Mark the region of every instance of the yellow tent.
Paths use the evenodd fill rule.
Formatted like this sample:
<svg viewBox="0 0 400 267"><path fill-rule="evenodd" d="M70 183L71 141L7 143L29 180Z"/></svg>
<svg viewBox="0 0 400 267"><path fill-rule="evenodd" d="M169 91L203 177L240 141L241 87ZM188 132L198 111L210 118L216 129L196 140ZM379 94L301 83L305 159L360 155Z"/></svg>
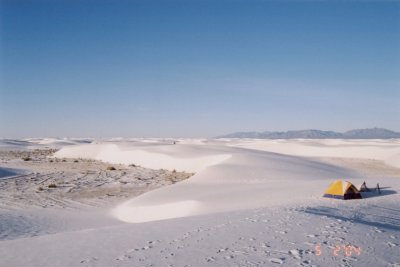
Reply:
<svg viewBox="0 0 400 267"><path fill-rule="evenodd" d="M359 191L352 183L346 181L338 180L337 180L330 184L330 185L323 195L325 197L343 199L345 200L350 199L361 199L362 197Z"/></svg>

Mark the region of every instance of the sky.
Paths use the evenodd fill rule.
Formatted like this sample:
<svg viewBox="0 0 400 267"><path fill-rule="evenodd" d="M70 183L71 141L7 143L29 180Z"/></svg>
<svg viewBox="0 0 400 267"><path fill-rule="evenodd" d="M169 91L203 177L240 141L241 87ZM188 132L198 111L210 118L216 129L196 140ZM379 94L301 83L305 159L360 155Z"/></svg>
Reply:
<svg viewBox="0 0 400 267"><path fill-rule="evenodd" d="M31 137L211 137L238 131L260 131L314 129L343 131L356 128L384 127L400 132L400 1L205 1L172 1L30 0L0 0L0 137L10 138Z"/></svg>

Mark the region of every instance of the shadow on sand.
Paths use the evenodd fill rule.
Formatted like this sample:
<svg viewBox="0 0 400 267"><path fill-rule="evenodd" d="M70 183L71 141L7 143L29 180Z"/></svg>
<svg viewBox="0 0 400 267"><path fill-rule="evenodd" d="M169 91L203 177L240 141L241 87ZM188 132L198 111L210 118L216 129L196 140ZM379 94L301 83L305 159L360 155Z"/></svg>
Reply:
<svg viewBox="0 0 400 267"><path fill-rule="evenodd" d="M321 216L325 216L331 218L343 220L375 227L382 228L399 231L400 229L400 207L392 208L394 207L387 207L375 205L371 205L366 208L360 207L356 209L349 209L345 208L341 209L321 206L315 207L309 207L304 210L304 212L309 214Z"/></svg>
<svg viewBox="0 0 400 267"><path fill-rule="evenodd" d="M380 188L380 193L375 189L370 190L372 191L366 192L361 192L361 194L364 199L369 198L379 197L388 195L397 194L397 192L398 191L387 189L391 187L384 187Z"/></svg>
<svg viewBox="0 0 400 267"><path fill-rule="evenodd" d="M17 172L10 168L0 168L0 179L10 177L10 176L14 176L18 174Z"/></svg>

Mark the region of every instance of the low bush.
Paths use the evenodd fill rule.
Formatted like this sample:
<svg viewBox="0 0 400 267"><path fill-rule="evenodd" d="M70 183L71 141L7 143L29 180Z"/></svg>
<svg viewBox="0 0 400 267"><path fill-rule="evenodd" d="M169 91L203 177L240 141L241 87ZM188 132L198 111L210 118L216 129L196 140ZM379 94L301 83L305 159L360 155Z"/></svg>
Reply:
<svg viewBox="0 0 400 267"><path fill-rule="evenodd" d="M21 158L23 159L21 160L26 161L31 161L32 160L29 156L25 156Z"/></svg>

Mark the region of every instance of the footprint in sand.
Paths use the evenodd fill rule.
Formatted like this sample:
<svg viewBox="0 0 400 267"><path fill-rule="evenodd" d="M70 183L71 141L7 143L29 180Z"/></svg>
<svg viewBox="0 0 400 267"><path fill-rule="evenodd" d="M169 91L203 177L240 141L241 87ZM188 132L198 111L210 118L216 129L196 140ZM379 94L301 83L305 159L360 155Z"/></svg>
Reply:
<svg viewBox="0 0 400 267"><path fill-rule="evenodd" d="M305 260L302 262L298 264L301 266L307 266L311 264L311 261L309 260Z"/></svg>
<svg viewBox="0 0 400 267"><path fill-rule="evenodd" d="M285 258L271 258L268 260L272 263L279 264L283 264Z"/></svg>
<svg viewBox="0 0 400 267"><path fill-rule="evenodd" d="M263 248L269 248L270 246L268 243L264 242L263 243L262 242L260 246Z"/></svg>
<svg viewBox="0 0 400 267"><path fill-rule="evenodd" d="M120 256L114 260L121 261L128 260L132 258L132 256L128 255L122 255Z"/></svg>
<svg viewBox="0 0 400 267"><path fill-rule="evenodd" d="M314 247L317 243L315 242L304 242L305 245Z"/></svg>
<svg viewBox="0 0 400 267"><path fill-rule="evenodd" d="M216 259L213 257L207 257L206 260L208 262L214 262Z"/></svg>
<svg viewBox="0 0 400 267"><path fill-rule="evenodd" d="M99 260L97 259L99 258L93 257L86 259L80 261L81 264L88 264L93 263ZM85 265L88 266L90 265Z"/></svg>
<svg viewBox="0 0 400 267"><path fill-rule="evenodd" d="M344 238L335 236L328 236L329 239L332 239L336 241L341 242L345 240Z"/></svg>
<svg viewBox="0 0 400 267"><path fill-rule="evenodd" d="M309 234L307 235L306 236L306 237L311 238L315 238L319 236L320 235Z"/></svg>
<svg viewBox="0 0 400 267"><path fill-rule="evenodd" d="M254 218L245 218L245 221L254 222L252 223L258 222L258 220Z"/></svg>
<svg viewBox="0 0 400 267"><path fill-rule="evenodd" d="M222 248L218 250L217 253L220 253L225 252L229 250L229 248Z"/></svg>
<svg viewBox="0 0 400 267"><path fill-rule="evenodd" d="M302 258L303 250L295 249L293 249L289 251L289 254L293 257L297 259L301 259Z"/></svg>

